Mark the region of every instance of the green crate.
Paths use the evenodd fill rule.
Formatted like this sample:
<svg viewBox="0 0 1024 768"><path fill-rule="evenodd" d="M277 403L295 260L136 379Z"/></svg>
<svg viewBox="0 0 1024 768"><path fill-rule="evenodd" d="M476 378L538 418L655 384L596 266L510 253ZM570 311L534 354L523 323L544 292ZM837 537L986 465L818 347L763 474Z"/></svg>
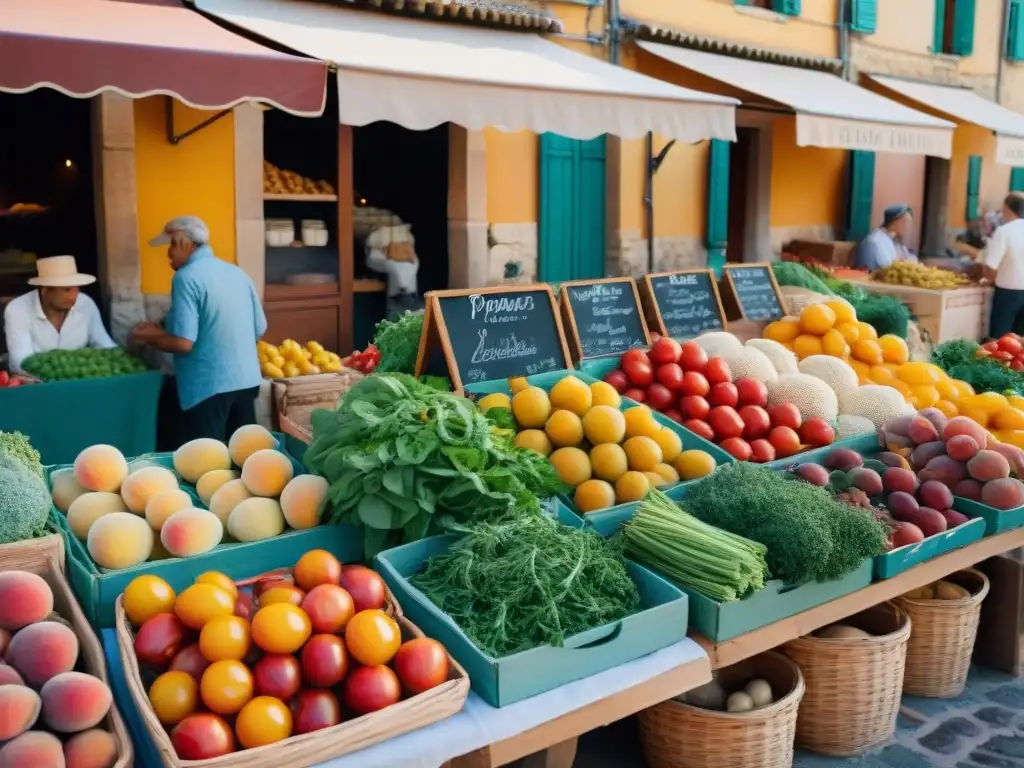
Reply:
<svg viewBox="0 0 1024 768"><path fill-rule="evenodd" d="M784 470L802 463L821 463L832 451L842 448L853 450L861 454L876 453L881 447L878 436L874 434L867 434L836 441L830 445L813 449L791 456L769 462L764 465L774 470Z"/></svg>
<svg viewBox="0 0 1024 768"><path fill-rule="evenodd" d="M468 672L473 690L492 707L503 707L634 660L685 639L687 630L688 600L684 593L655 573L628 560L626 565L640 592L642 609L614 623L567 638L563 647L543 646L501 658L490 657L474 645L453 620L443 613L421 592L410 584L409 578L420 571L430 557L445 553L457 536L437 536L385 551L376 557L375 566L399 601L406 616L428 636L437 639Z"/></svg>
<svg viewBox="0 0 1024 768"><path fill-rule="evenodd" d="M984 519L986 524L985 535L989 536L1013 530L1024 526L1024 506L1008 510L1000 510L976 501L956 496L954 508L971 517L979 517Z"/></svg>
<svg viewBox="0 0 1024 768"><path fill-rule="evenodd" d="M578 370L587 375L600 380L619 366L621 355L614 354L595 358L589 358L580 360L577 365Z"/></svg>

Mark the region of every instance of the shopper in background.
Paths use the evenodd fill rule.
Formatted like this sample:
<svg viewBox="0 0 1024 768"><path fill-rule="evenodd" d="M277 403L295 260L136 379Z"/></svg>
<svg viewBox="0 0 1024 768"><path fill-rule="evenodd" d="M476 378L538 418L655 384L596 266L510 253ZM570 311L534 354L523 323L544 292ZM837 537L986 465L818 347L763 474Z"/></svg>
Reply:
<svg viewBox="0 0 1024 768"><path fill-rule="evenodd" d="M855 269L874 271L888 266L897 261L906 260L916 261L916 257L911 254L904 245L913 222L911 207L904 205L894 205L885 209L882 224L871 232L857 246L854 264Z"/></svg>
<svg viewBox="0 0 1024 768"><path fill-rule="evenodd" d="M132 339L174 356L176 384L181 411L180 442L204 437L226 441L237 427L255 422L255 399L262 380L255 343L266 331L267 321L253 283L243 270L216 257L209 243L209 230L202 220L192 215L168 221L160 235L149 242L151 246L168 245L170 264L175 273L171 285L171 304L162 326L152 323L141 323L131 330Z"/></svg>
<svg viewBox="0 0 1024 768"><path fill-rule="evenodd" d="M995 285L991 314L989 335L997 338L1009 332L1024 332L1024 219L1024 196L1012 193L1006 197L1003 207L1003 224L993 232L981 257L984 277Z"/></svg>
<svg viewBox="0 0 1024 768"><path fill-rule="evenodd" d="M92 347L105 349L117 347L104 327L98 307L90 297L80 292L80 287L94 283L96 277L78 272L75 257L63 255L37 259L37 276L28 280L29 284L38 288L9 302L4 311L4 325L10 370L21 373L24 360L34 354L59 349L70 350Z"/></svg>

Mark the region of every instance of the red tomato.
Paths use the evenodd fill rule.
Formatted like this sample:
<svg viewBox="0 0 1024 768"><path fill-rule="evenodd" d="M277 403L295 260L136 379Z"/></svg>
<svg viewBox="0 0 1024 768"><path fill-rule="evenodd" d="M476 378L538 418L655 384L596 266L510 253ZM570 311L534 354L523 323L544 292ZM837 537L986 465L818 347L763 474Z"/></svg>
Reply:
<svg viewBox="0 0 1024 768"><path fill-rule="evenodd" d="M683 376L680 391L687 396L695 396L706 397L710 391L710 385L704 374L694 371L687 371Z"/></svg>
<svg viewBox="0 0 1024 768"><path fill-rule="evenodd" d="M703 396L683 396L679 401L681 414L687 419L694 419L705 420L710 412L711 406Z"/></svg>
<svg viewBox="0 0 1024 768"><path fill-rule="evenodd" d="M1013 360L1010 364L1010 368L1015 371L1019 371L1024 370L1024 361L1019 357Z"/></svg>
<svg viewBox="0 0 1024 768"><path fill-rule="evenodd" d="M195 679L197 683L201 681L202 675L209 665L209 663L202 654L198 643L193 643L180 651L173 659L169 667L170 671L183 671L189 674Z"/></svg>
<svg viewBox="0 0 1024 768"><path fill-rule="evenodd" d="M624 369L627 363L632 362L641 362L650 364L650 359L646 351L638 348L634 348L625 352L620 359L620 367Z"/></svg>
<svg viewBox="0 0 1024 768"><path fill-rule="evenodd" d="M711 408L708 418L708 422L716 435L721 438L740 437L744 428L744 423L734 408L730 406L719 406Z"/></svg>
<svg viewBox="0 0 1024 768"><path fill-rule="evenodd" d="M428 638L417 638L403 644L394 658L393 665L404 690L409 695L416 695L439 685L447 680L449 668L448 657L445 649L438 641Z"/></svg>
<svg viewBox="0 0 1024 768"><path fill-rule="evenodd" d="M649 354L649 358L653 363L661 365L678 362L681 350L680 345L677 341L671 338L660 338L652 344Z"/></svg>
<svg viewBox="0 0 1024 768"><path fill-rule="evenodd" d="M664 415L668 418L677 423L682 423L683 417L680 411L676 409L668 409L670 410L664 411Z"/></svg>
<svg viewBox="0 0 1024 768"><path fill-rule="evenodd" d="M738 392L736 386L729 382L715 383L711 388L708 398L709 403L713 406L725 406L736 407L738 403Z"/></svg>
<svg viewBox="0 0 1024 768"><path fill-rule="evenodd" d="M752 453L752 461L759 463L766 463L776 460L776 450L767 439L758 439L752 441L750 445Z"/></svg>
<svg viewBox="0 0 1024 768"><path fill-rule="evenodd" d="M235 750L235 740L233 731L226 721L217 715L205 713L199 713L190 715L177 724L171 733L171 741L179 760L204 760L229 754Z"/></svg>
<svg viewBox="0 0 1024 768"><path fill-rule="evenodd" d="M341 638L331 634L319 634L311 637L302 648L301 655L302 676L306 686L312 688L329 688L341 682L347 673L349 666L348 654Z"/></svg>
<svg viewBox="0 0 1024 768"><path fill-rule="evenodd" d="M691 432L704 439L710 441L714 441L715 437L715 433L709 424L705 421L697 419L690 419L683 422L682 426Z"/></svg>
<svg viewBox="0 0 1024 768"><path fill-rule="evenodd" d="M802 422L802 418L798 408L791 403L785 403L768 408L768 413L773 427L778 427L783 426L795 430L799 429Z"/></svg>
<svg viewBox="0 0 1024 768"><path fill-rule="evenodd" d="M999 360L1005 362L1010 362L1013 358L1013 353L1006 351L1000 350L995 352L991 355L994 359Z"/></svg>
<svg viewBox="0 0 1024 768"><path fill-rule="evenodd" d="M627 377L621 369L615 369L609 373L604 377L604 381L609 384L620 394L624 393L629 386L629 382Z"/></svg>
<svg viewBox="0 0 1024 768"><path fill-rule="evenodd" d="M187 629L177 615L170 613L159 613L144 622L137 632L134 644L135 656L144 663L163 668L168 665L185 645L187 638Z"/></svg>
<svg viewBox="0 0 1024 768"><path fill-rule="evenodd" d="M380 710L399 701L401 696L401 686L397 676L388 666L379 665L375 666L362 666L355 669L343 682L343 696L347 708L357 716Z"/></svg>
<svg viewBox="0 0 1024 768"><path fill-rule="evenodd" d="M998 345L1001 350L1012 353L1014 355L1019 355L1024 347L1021 342L1020 338L1012 334L1006 334L998 340Z"/></svg>
<svg viewBox="0 0 1024 768"><path fill-rule="evenodd" d="M305 690L300 692L289 703L293 719L293 733L298 734L307 733L339 724L342 720L340 705L334 694L327 690Z"/></svg>
<svg viewBox="0 0 1024 768"><path fill-rule="evenodd" d="M775 449L778 457L787 457L798 453L800 449L800 440L799 436L795 430L787 426L776 426L770 431L768 439Z"/></svg>
<svg viewBox="0 0 1024 768"><path fill-rule="evenodd" d="M662 365L656 369L656 377L658 382L670 390L678 390L682 387L684 375L682 369L678 364L673 362Z"/></svg>
<svg viewBox="0 0 1024 768"><path fill-rule="evenodd" d="M348 592L354 603L354 609L356 613L369 609L383 609L386 603L386 590L383 579L373 570L364 566L356 565L345 565L342 570L340 586Z"/></svg>
<svg viewBox="0 0 1024 768"><path fill-rule="evenodd" d="M981 348L989 353L993 353L999 351L999 344L997 340L993 340L983 344Z"/></svg>
<svg viewBox="0 0 1024 768"><path fill-rule="evenodd" d="M645 390L638 388L632 388L627 390L623 394L623 396L636 402L643 403L646 398L646 394Z"/></svg>
<svg viewBox="0 0 1024 768"><path fill-rule="evenodd" d="M253 668L254 689L257 695L268 696L286 701L296 694L302 687L302 667L297 659L293 655L275 654L266 654L257 661Z"/></svg>
<svg viewBox="0 0 1024 768"><path fill-rule="evenodd" d="M719 446L739 461L749 461L752 455L752 450L749 444L741 438L737 437L731 437L722 441Z"/></svg>
<svg viewBox="0 0 1024 768"><path fill-rule="evenodd" d="M673 404L674 400L674 396L671 390L659 383L653 383L647 389L645 402L652 408L659 411L665 410Z"/></svg>
<svg viewBox="0 0 1024 768"><path fill-rule="evenodd" d="M662 338L661 334L656 332L650 332L650 338L652 342L652 344Z"/></svg>
<svg viewBox="0 0 1024 768"><path fill-rule="evenodd" d="M766 436L771 431L771 424L769 416L765 409L756 405L744 405L737 411L744 424L743 438L747 440L755 440Z"/></svg>
<svg viewBox="0 0 1024 768"><path fill-rule="evenodd" d="M704 373L709 383L712 385L719 383L730 382L732 378L731 371L725 360L717 356L711 356L708 360Z"/></svg>
<svg viewBox="0 0 1024 768"><path fill-rule="evenodd" d="M706 352L696 342L688 341L681 345L679 362L685 371L690 371L703 372L708 362L708 357Z"/></svg>
<svg viewBox="0 0 1024 768"><path fill-rule="evenodd" d="M654 382L654 373L652 365L648 362L636 360L623 362L623 369L632 385L638 387L648 387Z"/></svg>
<svg viewBox="0 0 1024 768"><path fill-rule="evenodd" d="M7 371L0 370L0 387L6 387L10 381L10 377Z"/></svg>
<svg viewBox="0 0 1024 768"><path fill-rule="evenodd" d="M767 398L768 394L766 385L761 381L753 377L744 377L734 382L738 393L738 400L740 405L750 405L759 406L763 408L767 405Z"/></svg>
<svg viewBox="0 0 1024 768"><path fill-rule="evenodd" d="M835 433L833 428L825 419L818 417L813 417L804 422L799 431L800 438L803 443L816 447L831 445L834 441L835 437Z"/></svg>

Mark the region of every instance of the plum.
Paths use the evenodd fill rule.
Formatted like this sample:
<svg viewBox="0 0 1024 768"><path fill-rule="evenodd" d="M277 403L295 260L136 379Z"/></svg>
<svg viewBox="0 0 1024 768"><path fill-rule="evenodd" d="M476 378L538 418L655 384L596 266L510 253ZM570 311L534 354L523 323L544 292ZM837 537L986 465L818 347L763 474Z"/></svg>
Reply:
<svg viewBox="0 0 1024 768"><path fill-rule="evenodd" d="M891 420L883 426L883 431L887 437L890 435L902 437L909 437L909 426L916 414L910 414L897 417Z"/></svg>
<svg viewBox="0 0 1024 768"><path fill-rule="evenodd" d="M828 485L829 481L829 473L824 467L819 464L813 463L806 463L800 465L793 470L795 475L806 482L819 487L824 487Z"/></svg>
<svg viewBox="0 0 1024 768"><path fill-rule="evenodd" d="M910 516L917 512L920 506L914 496L905 492L896 492L889 495L886 503L893 517L898 520L909 520Z"/></svg>
<svg viewBox="0 0 1024 768"><path fill-rule="evenodd" d="M948 528L954 528L965 523L969 522L970 518L958 511L950 508L940 510L940 514L946 519Z"/></svg>
<svg viewBox="0 0 1024 768"><path fill-rule="evenodd" d="M929 407L918 412L917 416L925 418L932 423L936 430L937 435L940 439L948 423L949 419L943 412L938 409L933 407Z"/></svg>
<svg viewBox="0 0 1024 768"><path fill-rule="evenodd" d="M916 446L910 457L910 461L913 467L918 470L926 466L930 460L938 456L942 456L946 454L946 444L941 441L933 441Z"/></svg>
<svg viewBox="0 0 1024 768"><path fill-rule="evenodd" d="M869 496L880 495L883 491L883 484L882 479L876 471L862 467L858 467L849 472L849 478L852 485L862 491Z"/></svg>
<svg viewBox="0 0 1024 768"><path fill-rule="evenodd" d="M946 518L937 510L929 507L922 506L911 516L909 521L918 527L926 537L938 534L946 531L948 526Z"/></svg>
<svg viewBox="0 0 1024 768"><path fill-rule="evenodd" d="M841 448L831 452L826 458L825 465L828 469L835 470L848 471L862 466L863 460L860 454L850 449Z"/></svg>
<svg viewBox="0 0 1024 768"><path fill-rule="evenodd" d="M908 460L900 454L888 451L878 454L876 459L888 467L898 468L906 470L911 470L911 466Z"/></svg>
<svg viewBox="0 0 1024 768"><path fill-rule="evenodd" d="M918 543L924 540L924 534L915 524L908 522L898 522L891 538L893 547L896 548Z"/></svg>
<svg viewBox="0 0 1024 768"><path fill-rule="evenodd" d="M953 495L949 487L935 480L930 480L923 482L918 491L917 498L922 506L940 510L951 507L953 503Z"/></svg>
<svg viewBox="0 0 1024 768"><path fill-rule="evenodd" d="M967 461L973 458L981 448L971 435L961 434L963 435L956 435L946 442L946 452L952 458L959 461Z"/></svg>
<svg viewBox="0 0 1024 768"><path fill-rule="evenodd" d="M889 467L882 476L883 486L884 490L889 493L898 492L903 492L911 494L915 493L918 486L918 481L913 472L908 469L896 467Z"/></svg>
<svg viewBox="0 0 1024 768"><path fill-rule="evenodd" d="M916 445L920 445L939 440L939 432L934 424L922 415L918 414L912 418L908 430L908 436Z"/></svg>
<svg viewBox="0 0 1024 768"><path fill-rule="evenodd" d="M971 477L982 482L987 482L1008 477L1010 473L1010 465L1006 458L997 451L985 449L978 452L967 464L967 470Z"/></svg>
<svg viewBox="0 0 1024 768"><path fill-rule="evenodd" d="M981 502L982 498L982 488L983 484L976 480L969 478L961 481L952 486L951 490L954 496Z"/></svg>
<svg viewBox="0 0 1024 768"><path fill-rule="evenodd" d="M966 465L942 454L931 459L923 469L918 472L918 476L921 481L936 480L951 487L966 477L967 473Z"/></svg>
<svg viewBox="0 0 1024 768"><path fill-rule="evenodd" d="M1015 509L1024 505L1024 484L1014 478L1002 478L985 483L982 492L982 502L987 505L1002 510Z"/></svg>

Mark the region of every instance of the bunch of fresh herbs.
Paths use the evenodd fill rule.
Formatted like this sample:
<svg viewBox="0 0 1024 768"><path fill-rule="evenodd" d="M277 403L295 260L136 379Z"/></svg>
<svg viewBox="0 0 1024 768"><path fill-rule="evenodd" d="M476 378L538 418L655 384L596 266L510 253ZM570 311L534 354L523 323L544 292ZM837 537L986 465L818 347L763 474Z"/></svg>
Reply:
<svg viewBox="0 0 1024 768"><path fill-rule="evenodd" d="M423 322L423 313L406 313L393 320L383 320L377 324L373 341L374 346L381 351L381 357L375 371L414 374Z"/></svg>
<svg viewBox="0 0 1024 768"><path fill-rule="evenodd" d="M933 362L945 371L951 378L967 382L977 392L1019 393L1024 392L1024 372L1014 371L1001 362L988 357L976 357L979 347L977 343L964 339L958 339L938 345L933 351L932 358Z"/></svg>

